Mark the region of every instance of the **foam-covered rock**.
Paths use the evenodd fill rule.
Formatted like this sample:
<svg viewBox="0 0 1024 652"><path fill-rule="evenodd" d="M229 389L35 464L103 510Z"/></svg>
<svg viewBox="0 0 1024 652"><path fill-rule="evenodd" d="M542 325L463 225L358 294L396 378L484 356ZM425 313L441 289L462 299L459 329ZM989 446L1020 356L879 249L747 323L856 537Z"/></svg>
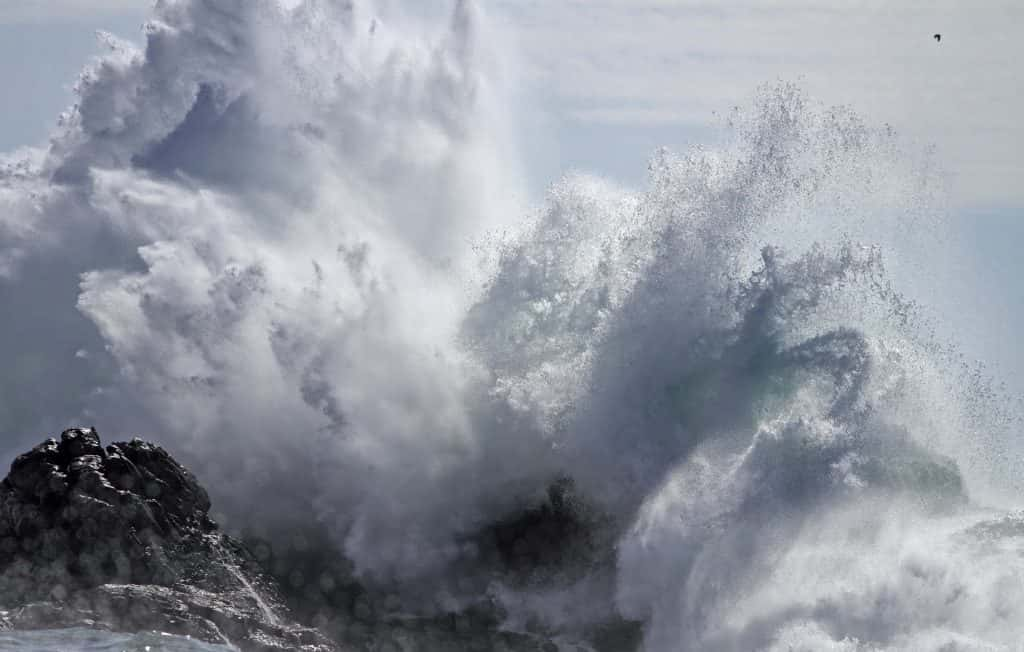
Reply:
<svg viewBox="0 0 1024 652"><path fill-rule="evenodd" d="M15 460L8 476L0 485L0 604L2 620L10 627L25 629L74 626L87 626L129 631L152 629L191 636L204 641L233 644L245 650L296 650L323 651L339 649L315 630L289 624L276 587L266 579L245 547L219 531L209 515L210 497L193 475L161 448L138 439L103 447L94 428L65 430L59 441L50 438Z"/></svg>
<svg viewBox="0 0 1024 652"><path fill-rule="evenodd" d="M214 643L228 643L245 650L295 650L313 652L386 649L401 652L449 649L501 650L507 652L551 652L556 647L543 632L503 632L500 610L476 606L463 611L425 616L402 614L378 599L349 575L348 561L326 540L299 556L275 555L267 543L265 553L255 557L246 546L221 532L209 515L211 499L195 477L159 446L137 439L103 447L95 429L67 429L59 440L50 438L16 459L7 478L0 485L0 630L87 627L132 632L156 630ZM319 601L309 598L308 586L294 583L295 576L325 577L336 570L340 575ZM321 629L298 626L288 619L297 617L322 625ZM534 519L528 518L518 529L530 530Z"/></svg>

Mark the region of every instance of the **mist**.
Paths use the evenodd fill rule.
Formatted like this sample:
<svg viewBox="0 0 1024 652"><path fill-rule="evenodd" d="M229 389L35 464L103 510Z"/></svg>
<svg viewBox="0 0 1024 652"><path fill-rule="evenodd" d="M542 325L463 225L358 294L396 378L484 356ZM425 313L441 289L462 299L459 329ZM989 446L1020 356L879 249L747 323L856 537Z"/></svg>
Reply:
<svg viewBox="0 0 1024 652"><path fill-rule="evenodd" d="M789 82L752 88L750 102L728 113L715 146L652 152L644 185L632 189L584 172L552 180L542 205L529 205L524 158L517 148L516 62L476 2L458 1L443 10L408 12L399 4L327 1L176 0L157 3L140 47L106 34L107 53L88 65L75 87L76 99L47 145L7 155L0 165L0 357L8 362L0 387L0 440L5 458L68 424L94 425L110 439L144 436L165 445L201 477L226 528L279 537L316 525L368 585L396 590L423 612L462 602L483 591L506 606L509 627L537 618L556 631L574 632L613 614L643 622L644 650L836 649L1002 649L1018 640L1022 624L1019 456L1012 449L1017 409L940 334L918 301L946 292L943 263L964 256L951 237L943 176L926 149L847 108L825 106ZM587 513L597 514L611 560L583 573L554 573L527 587L489 574L473 536L494 523L536 505L553 484L567 479Z"/></svg>

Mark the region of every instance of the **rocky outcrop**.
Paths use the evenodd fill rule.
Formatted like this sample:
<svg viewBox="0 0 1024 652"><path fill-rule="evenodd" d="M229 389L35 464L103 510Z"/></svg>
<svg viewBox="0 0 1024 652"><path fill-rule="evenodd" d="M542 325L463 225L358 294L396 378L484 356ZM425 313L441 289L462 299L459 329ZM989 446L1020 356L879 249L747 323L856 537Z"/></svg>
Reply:
<svg viewBox="0 0 1024 652"><path fill-rule="evenodd" d="M8 476L0 485L0 622L21 629L80 626L98 627L121 631L158 630L218 643L231 643L245 650L289 650L324 651L340 649L317 631L289 623L278 590L243 546L219 531L209 516L210 498L193 476L161 448L138 439L103 447L94 429L65 430L60 440L49 439L14 461Z"/></svg>
<svg viewBox="0 0 1024 652"><path fill-rule="evenodd" d="M556 652L560 649L578 652L632 652L640 648L641 624L608 613L592 625L575 626L572 632L560 631L521 612L512 615L493 593L494 586L530 592L563 591L585 578L589 589L613 590L615 525L580 496L570 478L555 479L546 492L460 541L475 552L471 560L450 570L449 578L457 578L456 585L445 588L461 602L460 610L429 614L405 610L394 591L399 587L363 584L355 578L354 568L325 530L315 527L289 531L289 536L275 541L253 537L245 539L268 573L284 587L284 597L290 609L304 622L313 623L333 639L354 650L391 650L395 652L432 652L436 650L480 650L514 652ZM606 594L591 597L605 601Z"/></svg>
<svg viewBox="0 0 1024 652"><path fill-rule="evenodd" d="M250 650L433 652L437 650L493 650L505 652L557 652L559 634L538 624L507 631L505 609L486 594L493 579L510 586L539 587L547 583L569 584L596 570L613 568L614 559L608 524L579 501L566 480L554 484L543 503L488 526L469 542L480 552L476 567L463 569L458 579L480 600L453 613L407 611L390 591L365 586L356 580L350 563L320 528L286 537L303 543L293 548L254 538L242 543L220 531L209 515L210 499L195 477L160 447L138 439L103 447L94 429L71 429L18 457L0 486L0 631L84 627L134 632L155 630ZM638 649L639 625L613 618L569 645L568 649L620 652ZM313 624L316 628L297 625L294 620Z"/></svg>
<svg viewBox="0 0 1024 652"><path fill-rule="evenodd" d="M476 587L477 602L455 611L426 614L405 611L396 595L378 587L367 586L354 579L352 566L322 529L312 528L301 533L293 532L293 539L301 539L301 546L291 546L258 539L248 539L250 545L269 573L285 587L284 597L289 608L305 622L312 623L347 649L371 652L385 651L390 652L480 651L497 652L559 652L550 632L535 628L524 631L510 631L504 626L506 614L500 605L486 597L486 583ZM576 646L564 648L578 652L612 652L597 648ZM628 652L628 648L618 648L613 652Z"/></svg>

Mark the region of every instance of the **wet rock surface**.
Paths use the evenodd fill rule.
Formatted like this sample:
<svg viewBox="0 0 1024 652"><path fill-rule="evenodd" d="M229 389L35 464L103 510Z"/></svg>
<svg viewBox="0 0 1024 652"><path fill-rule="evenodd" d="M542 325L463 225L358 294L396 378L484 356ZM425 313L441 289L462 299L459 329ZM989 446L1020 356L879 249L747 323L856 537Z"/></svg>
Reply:
<svg viewBox="0 0 1024 652"><path fill-rule="evenodd" d="M507 652L632 652L640 648L641 623L624 620L611 613L593 625L580 627L570 633L510 612L494 594L495 585L526 591L562 590L586 578L602 577L613 585L615 528L611 521L586 505L569 479L560 477L543 494L463 540L462 544L475 550L474 560L451 570L457 584L444 587L459 596L460 610L426 615L391 591L397 587L363 584L355 578L353 566L323 529L311 528L272 540L253 536L244 539L268 573L281 584L286 605L304 622L313 624L337 641L354 650L387 650L397 652L487 650L503 650Z"/></svg>
<svg viewBox="0 0 1024 652"><path fill-rule="evenodd" d="M104 447L94 429L71 429L18 457L0 488L0 620L7 628L28 629L87 626L122 631L158 630L216 643L231 643L245 650L291 650L324 651L341 649L315 630L288 622L278 590L243 546L219 531L209 516L210 498L193 476L160 447L137 439Z"/></svg>
<svg viewBox="0 0 1024 652"><path fill-rule="evenodd" d="M196 478L159 446L137 439L103 447L95 429L71 429L18 457L0 486L0 631L83 627L125 632L159 631L250 650L434 652L470 650L516 652L556 652L560 649L603 652L628 652L638 646L639 625L613 620L584 640L556 646L557 633L540 626L507 631L505 609L488 595L488 585L496 576L509 585L532 586L550 580L570 583L596 567L613 565L611 541L594 534L604 529L599 517L577 504L570 484L557 482L539 505L486 528L471 542L480 550L479 568L467 570L461 578L481 600L450 613L417 614L393 594L364 586L354 578L353 568L322 529L289 534L295 546L248 538L243 543L221 532L209 516L211 500Z"/></svg>
<svg viewBox="0 0 1024 652"><path fill-rule="evenodd" d="M552 640L552 633L539 628L526 631L509 631L505 626L505 611L494 601L486 597L486 583L472 587L481 597L476 603L455 611L426 615L407 608L396 595L377 587L369 587L354 579L352 565L337 549L324 531L312 529L293 536L291 544L255 539L246 540L268 572L284 587L284 598L289 609L303 621L314 625L346 649L394 652L557 652L561 649L577 652L591 652L596 648L577 646L559 648ZM628 652L626 647L614 652Z"/></svg>

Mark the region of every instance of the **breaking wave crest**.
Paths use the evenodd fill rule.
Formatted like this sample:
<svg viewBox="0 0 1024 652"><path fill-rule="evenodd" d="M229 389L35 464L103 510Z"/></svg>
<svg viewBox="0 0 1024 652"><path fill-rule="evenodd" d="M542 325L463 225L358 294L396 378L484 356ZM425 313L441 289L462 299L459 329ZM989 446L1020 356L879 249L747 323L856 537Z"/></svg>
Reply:
<svg viewBox="0 0 1024 652"><path fill-rule="evenodd" d="M503 63L473 2L458 1L444 23L411 17L395 8L336 1L173 0L158 3L141 48L106 35L111 51L88 67L49 147L8 157L0 171L0 301L10 307L0 342L7 368L0 424L11 451L68 421L93 421L112 438L144 433L180 453L209 485L229 525L281 532L319 522L366 583L399 590L416 609L431 610L486 594L503 604L510 628L534 621L567 637L616 616L639 621L645 650L1009 650L1024 629L1024 519L995 497L1019 491L1001 480L1014 461L999 443L1017 422L949 347L941 346L907 290L928 289L935 258L946 255L939 181L928 160L890 130L866 126L849 110L817 106L792 85L769 85L730 120L725 141L717 148L655 153L645 189L631 190L581 174L553 184L543 209L526 213ZM541 503L551 486L569 486L576 509L588 515L588 551L518 582L489 568L476 535L493 524Z"/></svg>

